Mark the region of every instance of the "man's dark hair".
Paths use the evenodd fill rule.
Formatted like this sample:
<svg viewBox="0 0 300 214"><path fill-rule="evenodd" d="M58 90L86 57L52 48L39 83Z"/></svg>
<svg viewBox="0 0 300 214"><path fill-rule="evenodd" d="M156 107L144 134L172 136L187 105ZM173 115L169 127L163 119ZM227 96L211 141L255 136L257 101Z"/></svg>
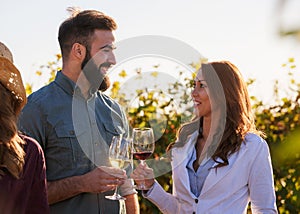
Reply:
<svg viewBox="0 0 300 214"><path fill-rule="evenodd" d="M59 30L58 39L62 54L63 59L67 59L73 44L75 43L79 43L85 46L89 52L90 46L93 36L95 30L108 30L112 31L117 29L117 25L115 21L110 17L101 12L94 10L85 10L80 12L77 11L73 12L72 16L63 22L60 26Z"/></svg>

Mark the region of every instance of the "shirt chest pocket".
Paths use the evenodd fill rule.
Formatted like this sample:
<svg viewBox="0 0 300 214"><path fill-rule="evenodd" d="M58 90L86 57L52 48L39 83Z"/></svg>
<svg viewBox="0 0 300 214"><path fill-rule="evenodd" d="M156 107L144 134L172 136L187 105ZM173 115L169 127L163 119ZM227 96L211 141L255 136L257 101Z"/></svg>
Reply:
<svg viewBox="0 0 300 214"><path fill-rule="evenodd" d="M103 129L104 129L102 133L103 133L102 136L105 137L105 141L109 143L109 145L111 141L113 136L117 136L123 134L123 136L126 132L126 131L122 125L118 123L114 122L116 123L110 122L105 122L107 123L103 123Z"/></svg>
<svg viewBox="0 0 300 214"><path fill-rule="evenodd" d="M76 134L72 125L64 125L60 126L54 127L58 138L58 142L57 146L60 150L60 154L59 158L60 164L68 169L69 168L74 169L75 167L77 171L82 173L86 171L90 163L90 161L88 157L83 150L78 140L78 138L87 134L85 130L80 131L76 131Z"/></svg>

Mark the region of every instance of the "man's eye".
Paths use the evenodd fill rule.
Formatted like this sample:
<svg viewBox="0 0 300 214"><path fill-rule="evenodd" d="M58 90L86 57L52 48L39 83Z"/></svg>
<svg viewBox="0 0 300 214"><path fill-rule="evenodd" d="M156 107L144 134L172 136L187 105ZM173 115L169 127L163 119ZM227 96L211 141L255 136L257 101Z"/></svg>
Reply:
<svg viewBox="0 0 300 214"><path fill-rule="evenodd" d="M109 52L113 49L109 48L105 48L101 50L104 52Z"/></svg>

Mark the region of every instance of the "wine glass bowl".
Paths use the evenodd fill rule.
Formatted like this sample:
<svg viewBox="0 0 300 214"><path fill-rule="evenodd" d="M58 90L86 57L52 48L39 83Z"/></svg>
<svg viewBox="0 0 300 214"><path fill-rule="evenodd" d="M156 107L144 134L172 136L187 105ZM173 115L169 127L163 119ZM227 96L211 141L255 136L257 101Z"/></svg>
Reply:
<svg viewBox="0 0 300 214"><path fill-rule="evenodd" d="M133 157L136 159L140 160L142 165L144 165L145 160L150 157L153 152L154 152L155 144L154 136L152 128L134 128L132 133L133 153ZM146 190L146 188L144 182L141 182L136 188L140 190Z"/></svg>
<svg viewBox="0 0 300 214"><path fill-rule="evenodd" d="M110 163L112 166L113 167L121 169L126 169L131 163L130 150L129 146L130 146L126 139L119 137L114 136L113 138L114 143L112 143L111 148L109 152L109 159Z"/></svg>

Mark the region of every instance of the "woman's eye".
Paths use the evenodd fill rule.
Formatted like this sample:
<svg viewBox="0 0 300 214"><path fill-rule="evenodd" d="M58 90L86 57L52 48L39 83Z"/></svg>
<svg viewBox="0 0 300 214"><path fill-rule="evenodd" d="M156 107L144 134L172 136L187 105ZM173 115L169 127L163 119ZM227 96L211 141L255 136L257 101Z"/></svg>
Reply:
<svg viewBox="0 0 300 214"><path fill-rule="evenodd" d="M192 86L195 90L196 86L196 82L194 81L192 85Z"/></svg>
<svg viewBox="0 0 300 214"><path fill-rule="evenodd" d="M206 86L204 84L200 83L199 86L201 88L205 88Z"/></svg>
<svg viewBox="0 0 300 214"><path fill-rule="evenodd" d="M207 86L199 81L194 81L193 83L193 87L194 89L197 88L206 88Z"/></svg>

